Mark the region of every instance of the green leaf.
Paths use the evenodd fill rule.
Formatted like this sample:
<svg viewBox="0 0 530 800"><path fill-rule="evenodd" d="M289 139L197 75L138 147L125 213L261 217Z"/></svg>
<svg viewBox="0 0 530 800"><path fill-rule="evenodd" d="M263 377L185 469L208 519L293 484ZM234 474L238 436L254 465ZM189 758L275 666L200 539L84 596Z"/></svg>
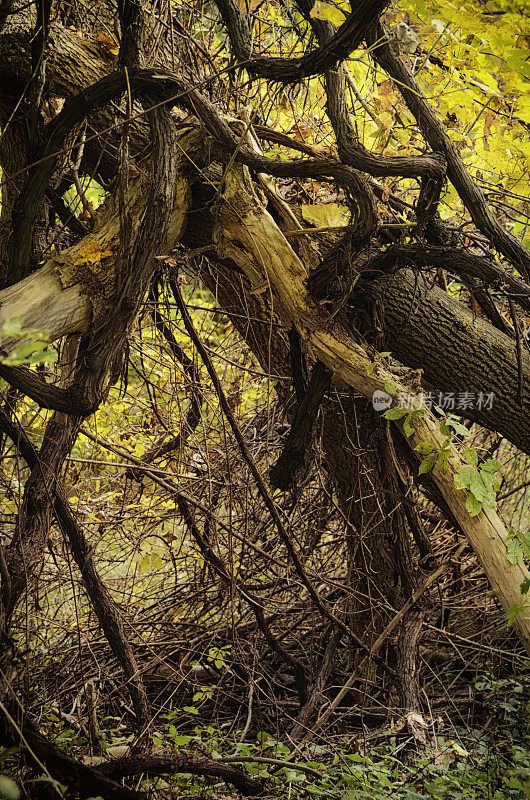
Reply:
<svg viewBox="0 0 530 800"><path fill-rule="evenodd" d="M494 494L494 487L496 484L496 478L492 473L488 472L483 472L481 468L479 473L483 485L489 494Z"/></svg>
<svg viewBox="0 0 530 800"><path fill-rule="evenodd" d="M442 472L444 473L447 471L449 460L450 455L451 455L450 451L446 450L447 449L442 449L439 454L438 464Z"/></svg>
<svg viewBox="0 0 530 800"><path fill-rule="evenodd" d="M396 393L396 387L390 382L386 381L384 385L385 391L393 397Z"/></svg>
<svg viewBox="0 0 530 800"><path fill-rule="evenodd" d="M474 448L466 447L464 452L465 460L470 464L477 468L478 465L478 456L477 452Z"/></svg>
<svg viewBox="0 0 530 800"><path fill-rule="evenodd" d="M518 615L525 610L525 605L515 604L510 607L507 614L508 623L511 627Z"/></svg>
<svg viewBox="0 0 530 800"><path fill-rule="evenodd" d="M521 594L524 595L528 593L530 589L530 577L526 577L521 584L520 587Z"/></svg>
<svg viewBox="0 0 530 800"><path fill-rule="evenodd" d="M442 420L440 423L439 428L440 426L440 431L444 436L449 437L451 436L451 431L446 420Z"/></svg>
<svg viewBox="0 0 530 800"><path fill-rule="evenodd" d="M39 341L27 341L29 342L24 342L19 345L14 349L12 354L18 358L25 358L38 352L40 352L46 348L48 344L47 342Z"/></svg>
<svg viewBox="0 0 530 800"><path fill-rule="evenodd" d="M408 438L414 434L415 430L410 421L410 415L409 413L404 420L403 425L403 430L405 434Z"/></svg>
<svg viewBox="0 0 530 800"><path fill-rule="evenodd" d="M500 470L503 465L497 460L490 458L481 463L481 470L484 470L488 472L494 472Z"/></svg>
<svg viewBox="0 0 530 800"><path fill-rule="evenodd" d="M446 424L454 429L456 433L466 437L469 433L468 429L462 424L451 414L447 419Z"/></svg>
<svg viewBox="0 0 530 800"><path fill-rule="evenodd" d="M436 449L431 443L423 442L416 446L415 450L419 452L419 453L423 455L427 455L435 451Z"/></svg>
<svg viewBox="0 0 530 800"><path fill-rule="evenodd" d="M14 781L10 778L4 775L0 775L0 796L8 800L17 800L20 796L20 791L18 787Z"/></svg>
<svg viewBox="0 0 530 800"><path fill-rule="evenodd" d="M406 409L398 407L393 407L384 412L382 416L389 420L398 420L405 416L408 413Z"/></svg>
<svg viewBox="0 0 530 800"><path fill-rule="evenodd" d="M476 474L476 469L471 466L464 466L455 474L454 479L455 484L458 489L467 489L470 485L474 475Z"/></svg>
<svg viewBox="0 0 530 800"><path fill-rule="evenodd" d="M482 502L488 497L489 493L488 487L485 485L481 475L479 471L474 470L469 483L469 490L476 498Z"/></svg>
<svg viewBox="0 0 530 800"><path fill-rule="evenodd" d="M299 772L293 769L289 768L283 768L283 771L288 782L302 782L306 780L306 776Z"/></svg>
<svg viewBox="0 0 530 800"><path fill-rule="evenodd" d="M55 363L57 360L57 352L44 349L40 352L37 352L31 355L24 359L24 363L27 365L44 363L51 364Z"/></svg>
<svg viewBox="0 0 530 800"><path fill-rule="evenodd" d="M46 341L25 341L16 346L9 355L0 358L0 362L10 366L16 366L22 364L49 362L55 361L56 357L54 353L47 350L49 343Z"/></svg>
<svg viewBox="0 0 530 800"><path fill-rule="evenodd" d="M466 500L466 509L471 516L478 516L482 510L482 504L473 494L469 494Z"/></svg>
<svg viewBox="0 0 530 800"><path fill-rule="evenodd" d="M507 552L506 556L509 563L514 565L521 561L523 557L523 550L517 538L514 537L509 540L507 544Z"/></svg>
<svg viewBox="0 0 530 800"><path fill-rule="evenodd" d="M496 499L494 495L492 494L488 494L484 500L482 502L484 507L492 509L495 509L497 505Z"/></svg>
<svg viewBox="0 0 530 800"><path fill-rule="evenodd" d="M424 459L421 463L419 467L419 474L423 474L429 472L433 468L436 463L438 456L438 452L433 452Z"/></svg>

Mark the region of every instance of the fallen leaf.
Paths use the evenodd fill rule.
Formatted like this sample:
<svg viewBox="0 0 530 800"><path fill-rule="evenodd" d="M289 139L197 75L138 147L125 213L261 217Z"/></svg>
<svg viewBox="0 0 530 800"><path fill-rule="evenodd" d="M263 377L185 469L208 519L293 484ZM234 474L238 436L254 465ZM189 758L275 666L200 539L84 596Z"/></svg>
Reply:
<svg viewBox="0 0 530 800"><path fill-rule="evenodd" d="M302 216L304 220L318 227L343 227L348 224L347 208L336 203L328 203L326 204L308 204L301 207Z"/></svg>
<svg viewBox="0 0 530 800"><path fill-rule="evenodd" d="M88 264L99 264L104 259L113 256L114 254L112 250L108 249L102 250L100 244L97 240L93 239L80 248L80 249L74 263L77 265L85 263Z"/></svg>

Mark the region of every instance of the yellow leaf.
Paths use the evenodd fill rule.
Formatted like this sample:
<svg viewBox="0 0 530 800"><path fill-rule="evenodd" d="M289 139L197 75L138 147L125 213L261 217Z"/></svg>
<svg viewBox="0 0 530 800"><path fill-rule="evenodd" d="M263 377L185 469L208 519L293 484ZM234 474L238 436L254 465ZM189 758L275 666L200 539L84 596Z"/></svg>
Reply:
<svg viewBox="0 0 530 800"><path fill-rule="evenodd" d="M96 240L92 239L80 249L74 263L79 264L87 263L88 264L98 264L104 259L114 255L113 251L109 249L103 250L102 251L100 243Z"/></svg>
<svg viewBox="0 0 530 800"><path fill-rule="evenodd" d="M524 97L518 98L517 103L517 110L520 117L525 121L530 122L530 94Z"/></svg>
<svg viewBox="0 0 530 800"><path fill-rule="evenodd" d="M333 3L331 2L324 2L324 0L317 0L310 13L311 17L331 22L333 24L337 27L341 25L344 22L346 14Z"/></svg>
<svg viewBox="0 0 530 800"><path fill-rule="evenodd" d="M453 740L448 740L447 745L452 748L453 751L459 756L464 758L469 756L469 752L463 748L463 747Z"/></svg>
<svg viewBox="0 0 530 800"><path fill-rule="evenodd" d="M302 216L304 220L318 227L344 227L348 222L347 208L336 203L324 204L314 205L308 204L301 207Z"/></svg>
<svg viewBox="0 0 530 800"><path fill-rule="evenodd" d="M162 566L162 559L160 555L155 553L153 553L143 557L140 562L139 566L142 573L152 572L156 572L160 570Z"/></svg>
<svg viewBox="0 0 530 800"><path fill-rule="evenodd" d="M116 56L119 54L119 45L114 37L102 32L101 31L98 35L96 40L101 50L105 53L109 55Z"/></svg>

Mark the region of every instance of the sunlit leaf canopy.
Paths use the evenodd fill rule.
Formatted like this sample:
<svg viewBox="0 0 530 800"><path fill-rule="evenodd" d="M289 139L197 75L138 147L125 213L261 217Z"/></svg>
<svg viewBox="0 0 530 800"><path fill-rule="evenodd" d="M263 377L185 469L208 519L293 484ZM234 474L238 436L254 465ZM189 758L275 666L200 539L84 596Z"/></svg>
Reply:
<svg viewBox="0 0 530 800"><path fill-rule="evenodd" d="M423 93L438 113L470 173L482 187L504 225L530 246L529 210L530 124L530 3L526 0L519 2L430 2L426 0L401 0L389 6L383 18L386 27L404 42L399 32L402 24L414 43L412 47L400 46L401 56L407 60ZM413 117L403 101L398 86L377 67L364 46L347 58L351 116L361 143L375 153L405 156L422 152L426 146ZM247 106L250 113L264 118L267 123L316 148L315 154L333 153L334 136L325 112L324 79L320 76L288 88L256 80L248 84L246 72L241 75L242 90L236 102ZM240 0L239 6L250 15L256 49L269 55L300 56L307 47L314 46L306 21L291 0L279 1ZM221 67L230 63L230 48L215 9L202 2L177 5L188 10L190 23ZM338 26L346 19L351 5L345 0L317 0L310 15ZM453 187L447 184L440 208L441 215L461 225L470 222ZM394 191L399 186L403 199L414 203L418 183L409 179L386 179ZM276 157L296 157L292 152L274 146L269 152ZM313 187L315 201L326 202L326 194Z"/></svg>

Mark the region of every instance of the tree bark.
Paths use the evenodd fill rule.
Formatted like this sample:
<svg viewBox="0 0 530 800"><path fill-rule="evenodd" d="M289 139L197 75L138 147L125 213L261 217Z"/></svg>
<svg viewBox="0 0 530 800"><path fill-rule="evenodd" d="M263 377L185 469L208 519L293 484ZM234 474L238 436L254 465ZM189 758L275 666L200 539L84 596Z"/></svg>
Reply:
<svg viewBox="0 0 530 800"><path fill-rule="evenodd" d="M458 414L499 433L523 451L530 454L530 356L524 348L521 355L521 373L523 385L522 406L518 398L519 368L517 360L517 343L437 287L407 269L376 283L367 300L380 302L387 348L406 366L422 369L429 390L458 394L464 392L494 396L492 406L485 402L481 409L475 401L467 408L456 408ZM7 354L25 337L2 334L2 327L9 318L22 315L22 328L44 331L48 340L53 341L68 333L84 333L89 329L98 300L97 275L85 273L86 265L79 262L77 280L75 284L76 262L82 249L106 250L107 242L115 236L107 231L111 226L117 234L117 220L109 218L104 230L99 226L79 244L48 260L45 266L24 280L0 292L0 348ZM196 202L188 217L188 240L198 247L207 244L209 226ZM176 209L174 230L164 250L169 251L178 237L178 228L184 225L184 209ZM131 191L131 206L135 207L135 198L141 197L141 189L136 185ZM112 260L108 258L103 262L108 273L112 273ZM230 311L231 299L226 295L221 303ZM254 338L254 348L263 347L260 336ZM273 349L276 345L273 337L269 344ZM67 280L60 278L64 268Z"/></svg>
<svg viewBox="0 0 530 800"><path fill-rule="evenodd" d="M462 408L462 415L500 433L526 453L530 453L530 418L529 409L530 365L528 353L524 350L521 368L524 389L522 407L517 399L518 371L515 341L502 334L482 319L476 319L460 304L435 287L428 290L423 284L421 307L418 301L413 307L413 315L409 316L412 294L411 273L400 271L396 276L383 282L381 292L385 314L388 348L407 366L423 368L427 379L434 389L450 392L470 391L496 394L493 409ZM50 41L47 74L51 92L61 97L69 98L107 74L111 67L94 44L62 26L58 21L50 25ZM73 291L63 295L57 282L47 304L28 316L28 326L50 331L50 340L61 337L62 332L84 331L89 322L90 308ZM0 34L0 74L8 84L22 88L30 73L28 50L31 31L28 15L17 15ZM39 293L33 291L33 285L19 284L23 290L14 309L4 308L4 295L0 291L0 321L23 312L26 302L35 303ZM147 128L140 118L131 127L131 151L136 152L147 145ZM84 146L89 162L95 165L98 160L97 141L89 142ZM17 341L2 338L0 324L0 347L11 350ZM108 155L104 153L98 169L109 169ZM66 252L65 262L74 260L74 253ZM467 359L470 366L468 375L462 365ZM85 283L84 291L90 293L90 284ZM67 282L64 287L73 288L75 284ZM438 342L443 338L444 348L438 347Z"/></svg>
<svg viewBox="0 0 530 800"><path fill-rule="evenodd" d="M530 354L525 347L521 353L522 403L518 396L519 372L517 357L517 343L437 287L432 285L428 279L409 270L401 270L395 274L376 283L373 295L381 304L385 340L393 355L406 366L422 369L424 377L432 389L457 395L463 392L473 393L475 400L469 408L456 408L457 413L492 430L498 432L524 452L530 453ZM485 395L494 394L491 408L486 402L481 409L476 401L480 394Z"/></svg>

